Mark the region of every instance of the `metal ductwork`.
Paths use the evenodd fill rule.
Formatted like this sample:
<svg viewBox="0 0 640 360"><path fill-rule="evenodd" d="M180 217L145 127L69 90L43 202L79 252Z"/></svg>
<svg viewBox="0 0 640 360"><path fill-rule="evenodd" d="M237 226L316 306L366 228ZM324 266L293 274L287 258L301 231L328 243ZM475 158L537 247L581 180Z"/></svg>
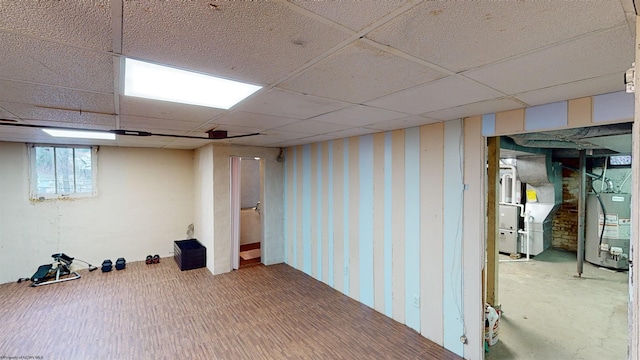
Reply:
<svg viewBox="0 0 640 360"><path fill-rule="evenodd" d="M602 146L590 142L589 139L618 135L623 135L631 133L631 123L626 123L622 124L618 124L571 129L533 133L509 135L517 145L528 147L558 149L598 149Z"/></svg>

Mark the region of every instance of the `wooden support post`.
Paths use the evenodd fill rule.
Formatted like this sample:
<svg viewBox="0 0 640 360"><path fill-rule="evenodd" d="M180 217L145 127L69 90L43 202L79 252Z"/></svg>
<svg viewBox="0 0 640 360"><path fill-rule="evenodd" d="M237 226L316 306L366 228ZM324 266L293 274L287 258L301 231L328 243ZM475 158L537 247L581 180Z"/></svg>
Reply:
<svg viewBox="0 0 640 360"><path fill-rule="evenodd" d="M499 210L499 183L500 139L499 137L491 137L487 139L487 157L488 161L487 176L487 236L486 240L487 248L487 262L485 270L486 286L486 302L495 307L499 307L498 296L498 272L499 268L498 253L498 244L497 240L499 220L498 212Z"/></svg>

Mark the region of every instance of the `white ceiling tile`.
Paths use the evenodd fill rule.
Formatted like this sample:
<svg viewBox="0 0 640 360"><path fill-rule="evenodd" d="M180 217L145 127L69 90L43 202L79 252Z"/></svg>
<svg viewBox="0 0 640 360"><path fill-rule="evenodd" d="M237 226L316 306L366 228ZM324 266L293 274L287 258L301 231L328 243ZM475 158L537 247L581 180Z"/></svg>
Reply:
<svg viewBox="0 0 640 360"><path fill-rule="evenodd" d="M411 115L406 117L383 122L376 124L367 125L366 128L372 129L380 131L388 131L401 129L414 127L423 125L427 124L440 122L439 120L427 118L422 116L415 115Z"/></svg>
<svg viewBox="0 0 640 360"><path fill-rule="evenodd" d="M107 140L81 139L56 137L51 136L45 133L39 128L22 128L7 126L0 126L0 141L21 142L35 143L52 144L77 145L108 145L113 146L117 144L113 141Z"/></svg>
<svg viewBox="0 0 640 360"><path fill-rule="evenodd" d="M470 116L480 115L502 111L522 108L526 105L512 99L505 98L501 99L496 99L478 102L431 112L425 113L420 115L429 118L444 121L449 120L458 119Z"/></svg>
<svg viewBox="0 0 640 360"><path fill-rule="evenodd" d="M470 69L556 43L590 32L626 23L625 15L621 5L603 1L589 2L588 6L579 1L471 1L426 1L400 16L367 35L370 39L399 49L410 54L454 71Z"/></svg>
<svg viewBox="0 0 640 360"><path fill-rule="evenodd" d="M287 74L346 39L348 35L320 22L299 15L285 6L269 1L250 2L244 1L229 1L212 3L207 1L189 2L176 1L154 2L124 1L123 34L123 51L126 55L239 80L262 83L271 83Z"/></svg>
<svg viewBox="0 0 640 360"><path fill-rule="evenodd" d="M236 110L268 115L298 119L306 119L343 108L349 106L350 104L333 100L281 90L275 88L265 92L261 93L236 106Z"/></svg>
<svg viewBox="0 0 640 360"><path fill-rule="evenodd" d="M0 103L0 105L26 122L34 121L51 123L66 124L65 126L75 126L79 127L86 126L91 127L96 126L111 129L115 127L115 115L111 114L72 110L64 110L52 108L34 106L20 103Z"/></svg>
<svg viewBox="0 0 640 360"><path fill-rule="evenodd" d="M311 120L328 123L340 124L355 127L391 120L407 116L407 114L363 105L355 105L350 107L339 110L312 118Z"/></svg>
<svg viewBox="0 0 640 360"><path fill-rule="evenodd" d="M120 115L120 128L123 129L153 132L164 131L176 131L182 133L191 131L201 125L201 122L188 121L176 119L167 119L146 117L142 117L125 115Z"/></svg>
<svg viewBox="0 0 640 360"><path fill-rule="evenodd" d="M58 44L0 32L0 49L11 49L11 51L0 51L0 78L31 82L63 87L106 93L113 93L114 87L112 55L92 52Z"/></svg>
<svg viewBox="0 0 640 360"><path fill-rule="evenodd" d="M279 85L279 87L307 94L346 101L354 103L361 103L401 90L441 78L445 75L419 64L377 49L361 41L358 41L324 59L300 74Z"/></svg>
<svg viewBox="0 0 640 360"><path fill-rule="evenodd" d="M0 28L31 35L37 37L49 39L110 52L112 48L111 21L111 5L109 0L78 1L74 0L64 0L62 1L20 1L19 5L14 1L0 1Z"/></svg>
<svg viewBox="0 0 640 360"><path fill-rule="evenodd" d="M305 120L294 123L273 129L279 131L281 130L305 134L308 136L312 134L320 134L343 130L345 130L354 127L352 126L330 123L322 122L313 120Z"/></svg>
<svg viewBox="0 0 640 360"><path fill-rule="evenodd" d="M189 121L206 121L226 112L225 110L217 109L208 107L191 105L162 101L137 98L126 96L120 96L120 114L125 115L143 116L156 118L184 120Z"/></svg>
<svg viewBox="0 0 640 360"><path fill-rule="evenodd" d="M6 109L5 109L1 106L3 105L0 101L0 119L6 119L19 120L19 117Z"/></svg>
<svg viewBox="0 0 640 360"><path fill-rule="evenodd" d="M274 145L282 142L287 140L271 136L259 135L260 136L255 136L233 139L232 143L236 145L258 146L271 147L278 147Z"/></svg>
<svg viewBox="0 0 640 360"><path fill-rule="evenodd" d="M619 71L621 83L623 74L631 65L634 60L633 40L628 31L627 25L600 32L530 54L519 57L500 63L464 73L464 75L510 95L525 92L541 89L553 86L606 75Z"/></svg>
<svg viewBox="0 0 640 360"><path fill-rule="evenodd" d="M480 86L472 82L462 80L456 77L450 77L433 82L389 95L366 103L366 105L412 114L419 114L432 111L449 108L499 97L499 93L485 87Z"/></svg>
<svg viewBox="0 0 640 360"><path fill-rule="evenodd" d="M621 72L600 77L578 81L524 93L513 96L532 106L544 104L565 100L573 99L605 93L610 93L624 90L625 86L623 82Z"/></svg>
<svg viewBox="0 0 640 360"><path fill-rule="evenodd" d="M322 1L292 0L293 4L300 6L317 14L349 28L353 30L357 31L378 20L395 9L406 3L406 0L389 0L370 3L371 6L363 6L363 2L351 1L346 1L332 2L330 7L325 5Z"/></svg>
<svg viewBox="0 0 640 360"><path fill-rule="evenodd" d="M215 122L222 125L234 125L265 129L274 128L300 121L297 119L261 114L239 111L233 111L219 118L217 118Z"/></svg>
<svg viewBox="0 0 640 360"><path fill-rule="evenodd" d="M358 128L352 128L345 130L333 132L326 134L327 135L331 136L335 139L340 138L346 138L350 137L366 135L379 132L378 130L370 128L360 127Z"/></svg>

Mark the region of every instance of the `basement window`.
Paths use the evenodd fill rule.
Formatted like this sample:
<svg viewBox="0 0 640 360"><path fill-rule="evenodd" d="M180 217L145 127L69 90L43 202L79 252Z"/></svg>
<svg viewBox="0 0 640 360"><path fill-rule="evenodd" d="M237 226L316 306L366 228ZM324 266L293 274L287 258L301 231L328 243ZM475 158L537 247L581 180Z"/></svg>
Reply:
<svg viewBox="0 0 640 360"><path fill-rule="evenodd" d="M96 168L97 148L89 146L64 146L42 145L30 145L29 150L31 169L31 199L40 200L94 196L96 192Z"/></svg>

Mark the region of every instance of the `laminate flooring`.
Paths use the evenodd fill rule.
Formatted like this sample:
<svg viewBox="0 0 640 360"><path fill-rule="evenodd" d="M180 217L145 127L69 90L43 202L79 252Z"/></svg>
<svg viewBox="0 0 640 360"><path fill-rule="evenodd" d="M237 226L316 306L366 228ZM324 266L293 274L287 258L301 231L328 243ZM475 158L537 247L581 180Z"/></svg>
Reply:
<svg viewBox="0 0 640 360"><path fill-rule="evenodd" d="M0 357L19 357L37 359L389 359L434 359L457 360L461 358L423 337L411 329L363 305L288 265L254 266L228 273L214 276L206 268L180 271L173 258L162 258L160 264L128 263L125 270L108 272L80 270L81 279L38 287L30 287L29 282L0 284Z"/></svg>

